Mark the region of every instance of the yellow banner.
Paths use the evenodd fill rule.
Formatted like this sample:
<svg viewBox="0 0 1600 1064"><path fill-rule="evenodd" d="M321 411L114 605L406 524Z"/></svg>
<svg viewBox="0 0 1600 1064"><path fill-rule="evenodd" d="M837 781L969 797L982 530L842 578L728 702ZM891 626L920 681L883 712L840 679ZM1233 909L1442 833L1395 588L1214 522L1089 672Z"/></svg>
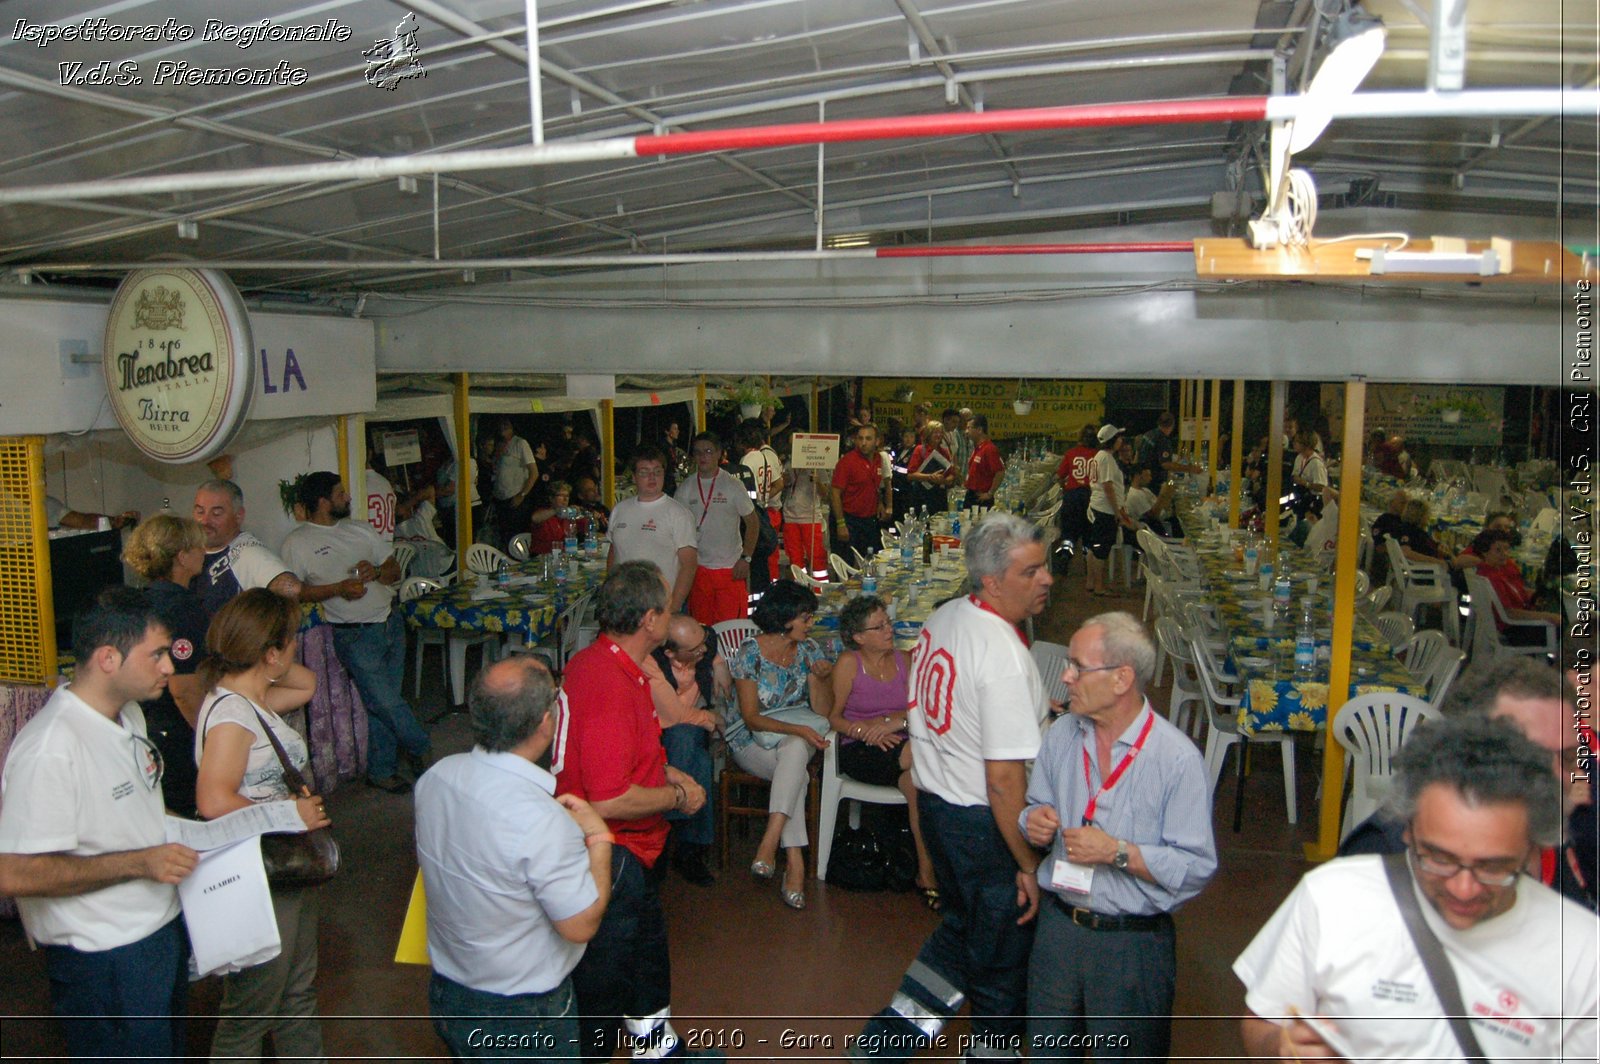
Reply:
<svg viewBox="0 0 1600 1064"><path fill-rule="evenodd" d="M934 419L947 407L967 407L988 418L991 436L1001 440L1040 435L1059 441L1074 441L1084 425L1100 425L1105 417L1105 381L1031 380L1026 384L1034 399L1030 413L1020 416L1013 405L1019 390L1017 382L1003 379L921 378L869 378L863 381L863 400L871 402L875 419L883 429L892 417L908 426L914 423L914 406L925 401L931 404Z"/></svg>

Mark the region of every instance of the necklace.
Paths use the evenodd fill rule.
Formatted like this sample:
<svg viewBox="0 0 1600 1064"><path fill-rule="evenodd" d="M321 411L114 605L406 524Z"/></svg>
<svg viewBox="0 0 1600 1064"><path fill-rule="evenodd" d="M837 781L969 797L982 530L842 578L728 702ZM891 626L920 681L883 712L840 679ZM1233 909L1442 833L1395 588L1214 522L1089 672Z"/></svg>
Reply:
<svg viewBox="0 0 1600 1064"><path fill-rule="evenodd" d="M892 651L875 662L864 653L860 656L863 668L872 678L882 681L892 679L895 673L895 668ZM880 675L879 667L886 667L885 671Z"/></svg>
<svg viewBox="0 0 1600 1064"><path fill-rule="evenodd" d="M798 645L779 632L775 634L764 634L757 639L762 652L762 656L775 665L786 668L794 663Z"/></svg>

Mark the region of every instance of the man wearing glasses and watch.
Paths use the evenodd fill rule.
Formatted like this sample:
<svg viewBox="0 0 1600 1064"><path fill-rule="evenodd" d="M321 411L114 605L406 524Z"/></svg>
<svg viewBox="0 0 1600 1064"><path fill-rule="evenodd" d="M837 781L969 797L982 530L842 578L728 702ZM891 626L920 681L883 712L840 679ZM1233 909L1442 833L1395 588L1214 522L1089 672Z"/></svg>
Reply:
<svg viewBox="0 0 1600 1064"><path fill-rule="evenodd" d="M1251 1014L1242 1021L1242 1036L1249 1055L1276 1059L1342 1057L1366 1060L1597 1059L1597 941L1600 923L1593 914L1524 874L1537 850L1559 838L1562 820L1561 792L1545 752L1506 721L1478 717L1432 723L1419 728L1395 758L1390 808L1406 825L1404 857L1357 856L1335 860L1308 874L1235 963ZM1401 905L1417 910L1415 930ZM1441 1003L1458 996L1458 1008Z"/></svg>
<svg viewBox="0 0 1600 1064"><path fill-rule="evenodd" d="M1089 618L1070 640L1064 675L1070 712L1046 732L1018 822L1030 845L1050 851L1037 870L1042 912L1028 971L1028 1030L1030 1058L1079 1057L1090 1047L1095 1057L1168 1058L1177 969L1173 912L1200 892L1217 869L1208 786L1200 753L1188 736L1155 712L1145 694L1159 653L1142 624L1128 612L1112 612Z"/></svg>
<svg viewBox="0 0 1600 1064"><path fill-rule="evenodd" d="M169 635L144 592L121 587L106 590L73 621L74 675L20 731L5 763L0 810L0 894L15 896L29 940L44 948L53 1011L61 1018L70 1056L180 1060L185 1054L188 944L175 887L198 863L193 849L165 841L161 756L147 737L140 701L159 697L173 671Z"/></svg>

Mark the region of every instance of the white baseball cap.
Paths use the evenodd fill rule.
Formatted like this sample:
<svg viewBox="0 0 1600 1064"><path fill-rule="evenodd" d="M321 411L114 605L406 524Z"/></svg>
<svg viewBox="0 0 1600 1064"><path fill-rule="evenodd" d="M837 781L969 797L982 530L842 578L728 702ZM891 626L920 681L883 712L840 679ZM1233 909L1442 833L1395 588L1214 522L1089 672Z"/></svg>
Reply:
<svg viewBox="0 0 1600 1064"><path fill-rule="evenodd" d="M1123 433L1125 429L1117 427L1109 423L1105 423L1097 432L1097 441L1103 445L1111 441Z"/></svg>

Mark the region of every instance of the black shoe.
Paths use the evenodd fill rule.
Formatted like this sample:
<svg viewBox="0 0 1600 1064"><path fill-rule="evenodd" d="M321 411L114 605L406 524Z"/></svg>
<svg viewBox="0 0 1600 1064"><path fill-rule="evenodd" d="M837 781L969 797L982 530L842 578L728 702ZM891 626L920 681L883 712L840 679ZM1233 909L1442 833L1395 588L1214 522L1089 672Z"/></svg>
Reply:
<svg viewBox="0 0 1600 1064"><path fill-rule="evenodd" d="M695 886L708 887L715 883L715 877L708 867L706 856L708 850L707 846L681 843L676 846L672 859L672 868L684 879Z"/></svg>
<svg viewBox="0 0 1600 1064"><path fill-rule="evenodd" d="M369 776L366 780L367 785L393 794L404 794L409 792L411 788L410 784L397 774L378 778Z"/></svg>
<svg viewBox="0 0 1600 1064"><path fill-rule="evenodd" d="M420 754L405 752L404 758L414 778L420 778L431 766L434 762L433 752L431 748Z"/></svg>

